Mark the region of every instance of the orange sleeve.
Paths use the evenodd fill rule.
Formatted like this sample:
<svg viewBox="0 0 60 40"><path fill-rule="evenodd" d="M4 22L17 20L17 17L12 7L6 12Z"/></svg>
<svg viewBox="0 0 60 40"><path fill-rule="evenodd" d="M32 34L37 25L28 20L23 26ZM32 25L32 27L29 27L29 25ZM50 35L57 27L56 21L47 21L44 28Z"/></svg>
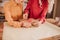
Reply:
<svg viewBox="0 0 60 40"><path fill-rule="evenodd" d="M10 11L9 12L10 7L9 3L6 3L4 6L5 18L8 22L14 21L12 20L14 19L12 19Z"/></svg>

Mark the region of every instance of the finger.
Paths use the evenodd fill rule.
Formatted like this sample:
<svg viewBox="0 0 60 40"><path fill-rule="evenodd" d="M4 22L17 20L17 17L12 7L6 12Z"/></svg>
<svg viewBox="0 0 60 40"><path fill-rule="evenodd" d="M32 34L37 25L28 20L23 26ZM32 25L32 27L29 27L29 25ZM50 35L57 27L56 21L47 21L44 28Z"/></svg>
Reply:
<svg viewBox="0 0 60 40"><path fill-rule="evenodd" d="M18 24L17 22L14 22L14 28L17 28Z"/></svg>

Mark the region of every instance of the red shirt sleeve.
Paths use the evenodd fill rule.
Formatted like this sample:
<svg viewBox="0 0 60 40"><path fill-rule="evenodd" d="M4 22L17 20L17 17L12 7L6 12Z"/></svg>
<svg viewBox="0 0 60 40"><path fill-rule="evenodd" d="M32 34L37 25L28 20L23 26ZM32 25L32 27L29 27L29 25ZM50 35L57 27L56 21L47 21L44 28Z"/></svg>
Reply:
<svg viewBox="0 0 60 40"><path fill-rule="evenodd" d="M30 6L31 4L31 0L29 0L28 4L27 2L27 7L25 8L24 13L27 13L25 12L29 13Z"/></svg>
<svg viewBox="0 0 60 40"><path fill-rule="evenodd" d="M46 0L46 2L44 4L42 13L40 17L41 22L42 21L45 21L45 19L48 9L48 0Z"/></svg>

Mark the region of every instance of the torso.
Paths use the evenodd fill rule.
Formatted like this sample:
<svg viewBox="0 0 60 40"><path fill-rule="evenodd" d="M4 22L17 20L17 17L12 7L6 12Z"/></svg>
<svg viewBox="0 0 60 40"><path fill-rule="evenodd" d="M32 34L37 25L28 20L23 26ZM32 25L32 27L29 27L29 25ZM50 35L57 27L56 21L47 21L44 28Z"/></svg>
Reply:
<svg viewBox="0 0 60 40"><path fill-rule="evenodd" d="M11 17L15 20L17 20L21 18L22 16L22 5L21 4L19 5L14 5L12 2L10 6Z"/></svg>
<svg viewBox="0 0 60 40"><path fill-rule="evenodd" d="M42 9L39 4L38 2L40 1L37 0L32 0L35 2L32 2L32 4L30 8L30 12L31 12L29 17L38 18L40 14L40 13L42 10Z"/></svg>
<svg viewBox="0 0 60 40"><path fill-rule="evenodd" d="M39 0L32 0L35 2L32 2L30 9L30 13L29 18L32 17L30 18L35 18L35 19L39 18L41 14L42 14L46 4L44 3L47 3L43 0L40 2L42 2L42 6L40 6L39 2L38 4Z"/></svg>

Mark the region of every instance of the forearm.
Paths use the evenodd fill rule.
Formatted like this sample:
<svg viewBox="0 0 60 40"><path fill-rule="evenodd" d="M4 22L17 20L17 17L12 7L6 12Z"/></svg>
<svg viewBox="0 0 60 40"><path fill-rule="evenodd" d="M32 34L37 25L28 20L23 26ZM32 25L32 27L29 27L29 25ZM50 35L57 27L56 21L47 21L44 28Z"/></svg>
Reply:
<svg viewBox="0 0 60 40"><path fill-rule="evenodd" d="M43 10L43 11L40 17L40 20L45 20L46 15L48 10L48 4Z"/></svg>
<svg viewBox="0 0 60 40"><path fill-rule="evenodd" d="M14 21L13 20L11 16L10 7L10 5L8 3L6 3L3 8L4 8L5 18L8 22Z"/></svg>
<svg viewBox="0 0 60 40"><path fill-rule="evenodd" d="M48 6L46 6L43 11L39 19L40 19L40 23L44 23L45 21L46 15L48 10Z"/></svg>
<svg viewBox="0 0 60 40"><path fill-rule="evenodd" d="M8 22L14 21L13 20L10 13L6 12L5 14L5 18L7 21Z"/></svg>
<svg viewBox="0 0 60 40"><path fill-rule="evenodd" d="M29 0L26 7L24 11L24 13L29 13L30 5L31 7L31 1L33 0Z"/></svg>

